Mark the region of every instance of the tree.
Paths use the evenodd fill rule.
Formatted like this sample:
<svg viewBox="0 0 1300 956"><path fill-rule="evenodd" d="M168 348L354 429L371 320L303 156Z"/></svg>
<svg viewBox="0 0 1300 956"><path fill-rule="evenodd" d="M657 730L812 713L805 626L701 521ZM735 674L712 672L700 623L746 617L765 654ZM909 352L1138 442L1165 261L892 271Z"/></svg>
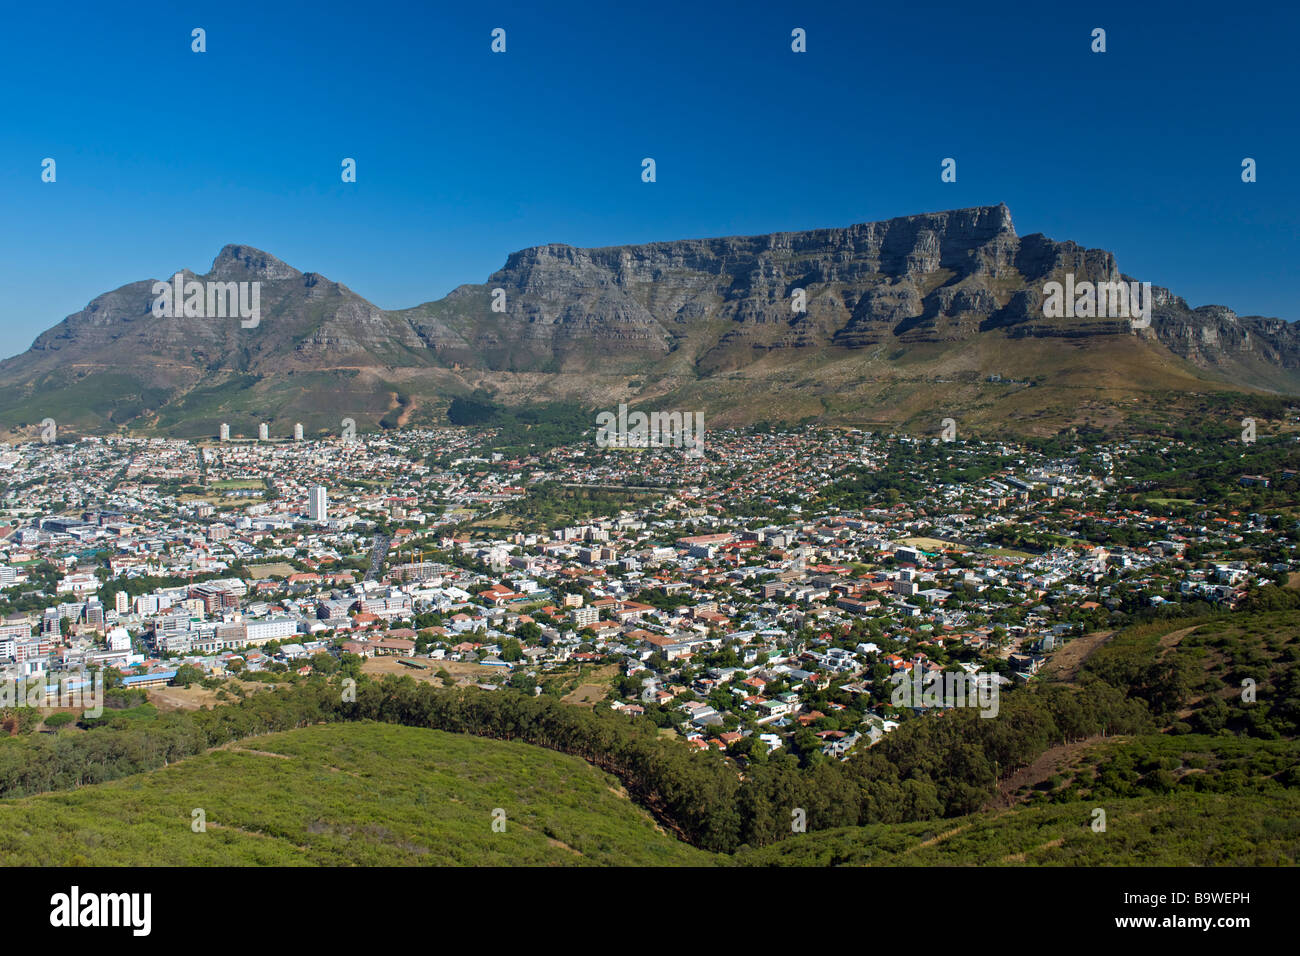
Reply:
<svg viewBox="0 0 1300 956"><path fill-rule="evenodd" d="M173 685L178 685L188 688L192 683L201 681L204 676L202 671L196 666L189 664L183 664L177 670L176 676L172 680Z"/></svg>
<svg viewBox="0 0 1300 956"><path fill-rule="evenodd" d="M71 723L76 719L73 714L66 712L56 712L45 718L44 725L46 729L57 730Z"/></svg>
<svg viewBox="0 0 1300 956"><path fill-rule="evenodd" d="M312 656L310 663L314 671L327 675L335 673L339 670L339 662L329 653L325 651L320 651Z"/></svg>

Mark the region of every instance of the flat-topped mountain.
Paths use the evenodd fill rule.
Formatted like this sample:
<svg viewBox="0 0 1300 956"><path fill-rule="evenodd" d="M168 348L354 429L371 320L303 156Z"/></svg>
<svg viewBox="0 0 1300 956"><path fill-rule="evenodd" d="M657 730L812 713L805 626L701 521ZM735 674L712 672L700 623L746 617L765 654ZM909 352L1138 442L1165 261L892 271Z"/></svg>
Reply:
<svg viewBox="0 0 1300 956"><path fill-rule="evenodd" d="M851 422L904 422L936 412L1037 431L1072 422L1103 424L1142 406L1142 395L1226 390L1300 394L1300 326L1280 319L1238 315L1223 306L1192 307L1172 292L1153 284L1150 328L1135 329L1127 318L1046 317L1045 288L1049 282L1114 283L1143 279L1123 274L1112 253L1016 232L1008 208L1000 204L828 229L587 249L551 243L515 252L488 280L407 310L385 311L336 281L291 266L246 244L225 246L205 274L180 274L195 308L157 315L155 284L172 276L136 281L104 294L38 337L28 352L0 363L0 426L14 428L48 416L92 432L127 427L185 434L211 434L218 421L303 421L314 429L334 429L341 414L371 425L439 421L450 397L484 391L507 405L559 399L601 408L624 401L699 409L715 421L818 419ZM251 324L210 308L213 292L258 282L259 319Z"/></svg>

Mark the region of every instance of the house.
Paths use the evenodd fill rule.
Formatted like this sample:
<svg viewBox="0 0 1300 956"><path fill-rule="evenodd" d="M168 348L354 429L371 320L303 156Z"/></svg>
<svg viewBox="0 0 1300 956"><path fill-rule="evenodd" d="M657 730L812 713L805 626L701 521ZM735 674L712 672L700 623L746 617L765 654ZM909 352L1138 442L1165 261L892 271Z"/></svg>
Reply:
<svg viewBox="0 0 1300 956"><path fill-rule="evenodd" d="M413 657L415 648L415 642L398 638L387 637L370 642L375 656L394 656Z"/></svg>
<svg viewBox="0 0 1300 956"><path fill-rule="evenodd" d="M121 686L130 689L146 689L166 686L176 677L177 671L173 670L125 676L121 680Z"/></svg>

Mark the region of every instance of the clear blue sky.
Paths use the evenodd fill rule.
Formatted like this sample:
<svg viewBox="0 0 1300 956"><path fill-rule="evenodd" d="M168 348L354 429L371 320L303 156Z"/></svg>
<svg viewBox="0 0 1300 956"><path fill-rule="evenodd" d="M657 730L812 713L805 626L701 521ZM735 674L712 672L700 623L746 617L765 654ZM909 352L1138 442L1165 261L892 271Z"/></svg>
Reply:
<svg viewBox="0 0 1300 956"><path fill-rule="evenodd" d="M1092 3L1058 11L1056 3L771 2L440 3L108 2L77 0L63 4L8 4L0 28L0 211L0 356L20 352L40 333L105 290L186 267L203 273L224 243L247 243L345 284L386 309L410 306L487 277L515 249L548 241L588 246L824 227L1005 200L1021 234L1037 232L1115 251L1125 272L1172 288L1194 304L1223 303L1239 311L1298 319L1294 281L1300 256L1300 135L1297 130L1299 16L1293 3ZM1242 184L1239 164L1247 155L1258 161L1258 183ZM958 159L958 183L940 183L940 160ZM358 160L358 183L339 181L344 156ZM489 52L492 28L507 29L507 53ZM1107 53L1089 52L1093 27L1107 29ZM193 27L206 28L208 53L189 51ZM657 160L658 182L641 183L641 159ZM807 54L789 49L794 27L807 30ZM57 183L39 180L44 157L57 161Z"/></svg>

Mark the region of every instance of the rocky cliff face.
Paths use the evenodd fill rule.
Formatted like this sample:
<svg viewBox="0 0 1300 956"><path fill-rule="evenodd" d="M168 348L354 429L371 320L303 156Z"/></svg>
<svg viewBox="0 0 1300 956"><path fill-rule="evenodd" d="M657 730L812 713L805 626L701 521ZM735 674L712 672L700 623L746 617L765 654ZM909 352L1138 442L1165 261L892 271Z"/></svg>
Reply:
<svg viewBox="0 0 1300 956"><path fill-rule="evenodd" d="M509 309L493 333L497 341L515 336L549 358L562 357L583 343L607 343L623 352L667 352L703 323L725 323L722 346L746 340L762 348L837 346L856 347L910 332L913 339L950 338L979 331L973 317L986 317L1001 308L1007 297L994 289L1016 281L1017 240L1005 205L925 215L835 229L592 249L550 245L515 252L484 287L505 289ZM431 339L445 339L445 331L430 321ZM794 295L804 291L805 309L794 311ZM491 322L491 315L462 312L461 317Z"/></svg>
<svg viewBox="0 0 1300 956"><path fill-rule="evenodd" d="M1077 282L1128 281L1111 253L1052 240L1040 234L1017 237L1008 207L999 205L900 218L837 229L590 249L551 244L517 252L482 286L466 287L444 300L403 313L431 349L462 365L505 360L499 367L526 368L582 365L597 351L604 362L643 361L686 345L705 370L776 349L864 348L876 345L957 342L999 329L1010 338L1132 334L1124 320L1045 318L1043 284L1073 274ZM1294 368L1300 354L1298 326L1277 319L1243 318L1217 306L1194 310L1167 290L1156 287L1151 335L1181 356L1204 366L1231 366L1245 349L1281 368ZM506 313L490 311L491 289L505 290ZM797 290L804 290L804 310L793 310Z"/></svg>

